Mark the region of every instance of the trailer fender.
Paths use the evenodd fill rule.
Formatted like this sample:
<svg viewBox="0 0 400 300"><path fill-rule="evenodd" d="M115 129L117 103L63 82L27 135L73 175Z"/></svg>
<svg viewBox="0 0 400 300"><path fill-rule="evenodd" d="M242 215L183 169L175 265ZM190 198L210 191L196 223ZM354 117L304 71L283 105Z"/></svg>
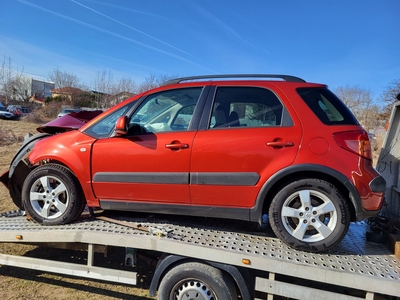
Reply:
<svg viewBox="0 0 400 300"><path fill-rule="evenodd" d="M157 264L156 269L151 282L149 292L149 296L155 296L159 285L165 273L171 266L175 266L180 264L180 262L202 262L224 271L229 274L233 279L238 287L243 300L249 300L255 298L250 291L254 291L254 280L251 280L252 277L247 269L240 269L240 271L237 267L230 265L222 264L210 261L205 261L197 260L182 256L175 255L163 254L159 260Z"/></svg>

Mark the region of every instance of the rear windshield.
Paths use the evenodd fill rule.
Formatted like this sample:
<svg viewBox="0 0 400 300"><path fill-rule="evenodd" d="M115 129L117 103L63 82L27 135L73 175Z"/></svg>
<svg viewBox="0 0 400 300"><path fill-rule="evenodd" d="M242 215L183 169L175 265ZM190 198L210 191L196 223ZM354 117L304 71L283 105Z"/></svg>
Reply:
<svg viewBox="0 0 400 300"><path fill-rule="evenodd" d="M359 124L357 120L346 105L333 93L329 89L325 88L298 88L297 91L298 93L309 107L322 122L327 125L357 125Z"/></svg>

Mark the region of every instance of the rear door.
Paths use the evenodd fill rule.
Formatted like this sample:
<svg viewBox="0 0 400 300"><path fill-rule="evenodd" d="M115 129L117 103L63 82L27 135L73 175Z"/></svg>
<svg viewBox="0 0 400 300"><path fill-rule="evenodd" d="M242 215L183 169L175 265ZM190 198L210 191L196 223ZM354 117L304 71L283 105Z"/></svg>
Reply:
<svg viewBox="0 0 400 300"><path fill-rule="evenodd" d="M299 147L302 133L296 116L291 116L280 98L283 94L279 96L270 89L263 87L256 87L220 85L216 87L210 105L211 114L207 117L206 128L199 131L195 138L192 153L190 172L191 172L191 184L190 188L192 205L199 205L235 207L248 208L254 206L256 197L265 181L277 171L291 164L296 157Z"/></svg>

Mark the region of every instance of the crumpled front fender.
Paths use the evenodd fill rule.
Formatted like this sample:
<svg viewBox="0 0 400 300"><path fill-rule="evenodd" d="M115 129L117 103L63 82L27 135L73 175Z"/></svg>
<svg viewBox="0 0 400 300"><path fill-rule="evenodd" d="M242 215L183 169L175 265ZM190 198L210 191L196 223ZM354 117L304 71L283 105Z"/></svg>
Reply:
<svg viewBox="0 0 400 300"><path fill-rule="evenodd" d="M9 189L10 195L14 203L18 208L23 209L21 199L21 194L22 186L27 176L31 170L27 164L24 160L24 157L32 150L34 146L38 141L50 136L47 132L34 135L27 135L22 145L19 149L11 162L9 170L0 177L0 181Z"/></svg>
<svg viewBox="0 0 400 300"><path fill-rule="evenodd" d="M9 178L11 178L13 174L15 169L24 156L32 150L37 141L38 141L44 138L51 136L51 134L45 133L41 133L34 135L28 134L25 138L23 143L19 149L11 162L9 172Z"/></svg>

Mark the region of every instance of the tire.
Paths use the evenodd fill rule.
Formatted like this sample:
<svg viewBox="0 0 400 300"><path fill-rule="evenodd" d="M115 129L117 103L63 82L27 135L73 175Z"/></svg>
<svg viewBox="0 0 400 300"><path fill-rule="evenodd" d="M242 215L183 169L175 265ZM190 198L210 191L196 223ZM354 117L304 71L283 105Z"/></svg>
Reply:
<svg viewBox="0 0 400 300"><path fill-rule="evenodd" d="M77 179L70 170L60 165L54 164L48 164L36 168L28 175L24 182L22 189L22 203L27 214L35 221L44 225L59 225L73 222L80 216L83 211L85 206L85 202L82 190Z"/></svg>
<svg viewBox="0 0 400 300"><path fill-rule="evenodd" d="M286 244L295 249L311 252L322 252L338 244L344 237L348 230L350 222L350 211L347 202L336 187L327 181L316 179L300 179L285 186L277 193L273 199L269 209L269 214L270 224L275 234Z"/></svg>
<svg viewBox="0 0 400 300"><path fill-rule="evenodd" d="M163 278L158 291L158 300L181 300L185 299L208 300L237 300L237 294L235 286L231 277L217 268L205 264L194 262L180 264L168 271Z"/></svg>

